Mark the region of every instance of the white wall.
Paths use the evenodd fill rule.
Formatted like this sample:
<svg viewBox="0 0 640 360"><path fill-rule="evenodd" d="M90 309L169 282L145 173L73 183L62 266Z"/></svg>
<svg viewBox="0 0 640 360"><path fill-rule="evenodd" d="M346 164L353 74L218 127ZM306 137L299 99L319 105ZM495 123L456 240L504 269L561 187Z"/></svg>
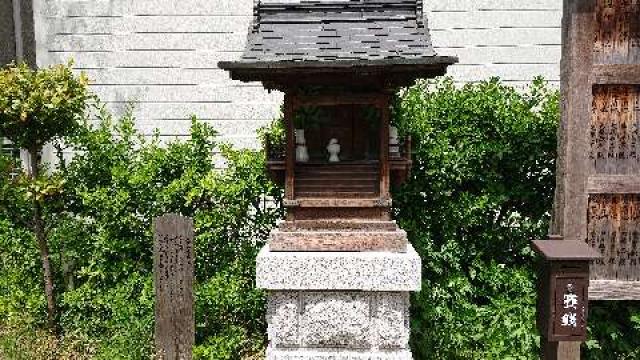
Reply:
<svg viewBox="0 0 640 360"><path fill-rule="evenodd" d="M562 4L561 0L462 0L432 1L426 0L425 4L434 45L441 55L457 55L460 59L459 65L452 67L449 73L457 80L462 82L477 81L497 76L514 85L523 85L539 75L559 85Z"/></svg>
<svg viewBox="0 0 640 360"><path fill-rule="evenodd" d="M75 67L87 73L93 81L93 89L112 109L123 109L129 100L136 101L137 126L146 134L151 134L156 127L163 136L170 137L187 133L190 125L190 115L194 114L215 126L226 140L241 146L255 146L254 131L278 114L281 94L269 94L258 84L247 84L231 81L226 72L216 68L217 61L237 58L243 48L252 12L253 0L35 0L40 2L40 25L43 30L38 52L38 63L44 65L75 59Z"/></svg>
<svg viewBox="0 0 640 360"><path fill-rule="evenodd" d="M236 59L242 51L252 12L253 0L34 0L36 6L38 62L40 66L75 58L75 68L85 71L94 81L93 90L114 109L122 109L128 100L135 100L138 127L148 135L157 127L163 136L172 137L188 132L190 113L214 125L227 140L242 146L256 146L254 131L278 114L281 94L268 94L257 84L244 84L229 80L226 73L216 68L217 61ZM540 74L557 83L559 76L561 0L451 0L447 1L426 1L425 8L428 14L434 44L442 55L459 55L461 62L449 72L460 82L481 80L495 75L515 84L521 84Z"/></svg>

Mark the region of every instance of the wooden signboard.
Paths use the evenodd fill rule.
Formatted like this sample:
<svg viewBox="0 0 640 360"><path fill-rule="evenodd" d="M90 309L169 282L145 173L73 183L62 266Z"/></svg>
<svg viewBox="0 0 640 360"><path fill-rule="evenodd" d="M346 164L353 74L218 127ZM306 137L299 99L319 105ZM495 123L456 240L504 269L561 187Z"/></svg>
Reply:
<svg viewBox="0 0 640 360"><path fill-rule="evenodd" d="M533 249L542 256L543 260L539 269L538 278L538 327L543 339L542 343L566 341L578 342L586 340L587 331L588 303L589 262L600 257L597 251L584 242L559 239L533 241Z"/></svg>
<svg viewBox="0 0 640 360"><path fill-rule="evenodd" d="M562 124L560 134L557 187L552 234L560 235L567 239L581 239L600 252L602 258L594 261L591 268L590 299L605 300L640 299L640 36L640 0L565 0L565 12L563 22L562 95Z"/></svg>
<svg viewBox="0 0 640 360"><path fill-rule="evenodd" d="M155 330L156 360L190 360L192 356L192 348L195 341L194 314L193 309L194 297L193 293L194 271L194 249L193 245L194 233L192 219L172 214L154 219L154 279L156 300L155 309Z"/></svg>

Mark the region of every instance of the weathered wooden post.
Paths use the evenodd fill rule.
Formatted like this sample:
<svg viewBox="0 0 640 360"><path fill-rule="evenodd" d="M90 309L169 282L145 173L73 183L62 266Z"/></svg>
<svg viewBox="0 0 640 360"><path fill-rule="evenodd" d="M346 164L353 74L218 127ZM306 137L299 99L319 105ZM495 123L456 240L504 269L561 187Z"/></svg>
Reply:
<svg viewBox="0 0 640 360"><path fill-rule="evenodd" d="M194 275L194 250L193 241L194 237L193 222L190 218L184 217L174 214L170 214L154 219L154 278L156 302L155 307L155 336L156 356L157 360L190 360L192 356L192 350L195 340L195 331L193 305L194 301L193 289Z"/></svg>
<svg viewBox="0 0 640 360"><path fill-rule="evenodd" d="M559 135L559 150L555 204L551 234L587 243L603 256L591 263L589 298L593 300L640 300L640 69L640 0L564 0L563 35L563 48L561 69L562 123ZM559 347L563 352L563 359L580 359L579 342L560 342Z"/></svg>

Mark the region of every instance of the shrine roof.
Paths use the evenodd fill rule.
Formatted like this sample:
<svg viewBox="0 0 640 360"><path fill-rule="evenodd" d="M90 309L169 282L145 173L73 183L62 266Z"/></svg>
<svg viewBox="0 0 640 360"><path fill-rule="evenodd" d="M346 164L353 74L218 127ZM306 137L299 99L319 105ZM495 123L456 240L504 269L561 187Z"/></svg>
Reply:
<svg viewBox="0 0 640 360"><path fill-rule="evenodd" d="M383 66L430 66L439 65L443 67L457 62L457 58L436 56L422 12L422 0L291 0L280 2L272 0L256 1L253 22L249 30L247 46L239 61L220 62L220 67L227 70L246 69L279 69L309 67L315 69L324 68Z"/></svg>

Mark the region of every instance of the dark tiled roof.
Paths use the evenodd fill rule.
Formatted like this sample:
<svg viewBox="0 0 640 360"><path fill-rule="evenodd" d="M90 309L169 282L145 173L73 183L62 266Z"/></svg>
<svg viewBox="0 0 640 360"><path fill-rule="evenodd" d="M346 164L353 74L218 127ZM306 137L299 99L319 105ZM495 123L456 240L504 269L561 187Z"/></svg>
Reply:
<svg viewBox="0 0 640 360"><path fill-rule="evenodd" d="M381 60L394 61L427 59L437 55L431 45L429 34L423 21L422 8L422 0L324 0L318 1L292 0L276 3L271 0L257 1L254 11L254 20L250 30L247 47L239 63L308 62L364 61Z"/></svg>

